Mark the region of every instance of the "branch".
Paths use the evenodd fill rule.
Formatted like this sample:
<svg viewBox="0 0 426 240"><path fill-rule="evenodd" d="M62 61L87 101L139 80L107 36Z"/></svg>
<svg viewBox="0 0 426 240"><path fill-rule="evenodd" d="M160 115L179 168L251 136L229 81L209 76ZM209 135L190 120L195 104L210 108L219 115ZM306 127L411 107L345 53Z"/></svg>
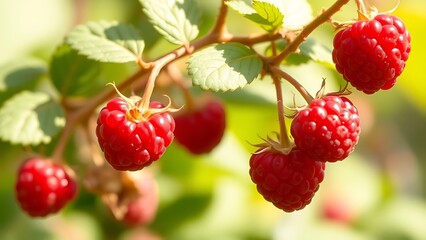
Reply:
<svg viewBox="0 0 426 240"><path fill-rule="evenodd" d="M227 5L225 4L225 0L222 0L220 8L219 13L214 26L211 32L211 34L215 34L219 36L223 36L227 34L226 21L228 9Z"/></svg>
<svg viewBox="0 0 426 240"><path fill-rule="evenodd" d="M330 20L332 16L340 10L342 6L343 6L351 0L337 0L333 5L317 17L305 27L295 39L289 43L286 47L280 54L270 60L273 65L279 65L290 53L295 52L303 41L305 41L306 37L310 35L316 28L325 22Z"/></svg>

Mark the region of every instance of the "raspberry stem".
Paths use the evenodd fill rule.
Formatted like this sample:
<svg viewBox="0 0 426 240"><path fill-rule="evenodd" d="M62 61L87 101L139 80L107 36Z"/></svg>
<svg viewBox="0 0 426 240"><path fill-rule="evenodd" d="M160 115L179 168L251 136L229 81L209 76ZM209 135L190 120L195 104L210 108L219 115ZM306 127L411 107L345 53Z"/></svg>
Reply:
<svg viewBox="0 0 426 240"><path fill-rule="evenodd" d="M148 78L142 98L139 102L138 107L142 109L142 113L143 115L148 112L149 108L150 100L155 86L155 82L162 68L177 58L176 53L172 52L155 62L155 63Z"/></svg>
<svg viewBox="0 0 426 240"><path fill-rule="evenodd" d="M357 0L355 1L357 6L358 12L365 16L369 16L367 15L367 11L363 0Z"/></svg>
<svg viewBox="0 0 426 240"><path fill-rule="evenodd" d="M358 16L358 20L363 20L367 21L375 17L373 16L377 15L377 9L369 4L369 3L364 2L364 0L356 0L357 10ZM368 9L370 10L367 10Z"/></svg>
<svg viewBox="0 0 426 240"><path fill-rule="evenodd" d="M63 153L64 153L67 142L67 141L72 134L74 129L74 127L77 121L77 116L73 114L67 113L66 114L66 124L64 129L61 135L57 145L56 144L55 149L51 157L51 160L55 162L62 162L63 160Z"/></svg>
<svg viewBox="0 0 426 240"><path fill-rule="evenodd" d="M307 103L309 103L313 101L314 99L310 93L305 89L303 85L298 82L297 80L287 73L285 72L277 66L273 66L270 68L272 72L272 75L277 75L286 80L300 93Z"/></svg>
<svg viewBox="0 0 426 240"><path fill-rule="evenodd" d="M277 104L278 116L280 128L280 141L281 147L286 148L291 146L290 141L287 130L285 120L284 110L283 97L280 78L273 74L272 76L276 91Z"/></svg>

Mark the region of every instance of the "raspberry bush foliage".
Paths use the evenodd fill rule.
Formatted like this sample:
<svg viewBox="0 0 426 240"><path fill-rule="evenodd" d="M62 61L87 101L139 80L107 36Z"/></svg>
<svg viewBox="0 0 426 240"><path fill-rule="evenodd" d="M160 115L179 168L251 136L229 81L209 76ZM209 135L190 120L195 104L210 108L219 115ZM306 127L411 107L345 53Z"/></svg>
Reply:
<svg viewBox="0 0 426 240"><path fill-rule="evenodd" d="M147 231L153 230L165 238L179 236L180 222L199 216L212 203L214 190L206 186L231 169L234 162L243 162L246 170L243 178L265 205L286 214L307 208L321 190L321 184L327 177L326 166L350 159L362 134L362 117L351 99L353 93L369 95L392 89L403 72L411 50L411 36L401 19L388 12L379 12L376 7L361 0L336 0L315 14L307 1L273 0L222 0L200 3L194 0L129 0L129 6L137 6L127 21L105 20L81 20L71 28L45 61L34 59L7 64L0 72L0 140L14 146L22 146L24 156L41 156L28 161L26 157L15 160L23 166L16 170L16 200L23 211L32 217L54 216L68 207L83 210L98 217L108 216L108 224L117 224L112 233L131 227L141 227ZM273 107L275 120L268 126L257 123L266 109ZM323 27L330 28L328 41L312 33ZM324 75L309 74L309 63L324 69ZM248 107L250 115L235 118L240 110L235 104ZM354 13L351 19L335 18L344 9ZM103 212L84 207L99 201ZM227 211L231 211L243 199L234 198ZM209 23L204 13L212 11L214 5L215 15ZM302 79L293 75L294 69L306 72ZM241 24L236 28L230 26L236 18ZM242 149L248 150L248 154L238 154ZM254 143L251 135L258 136Z"/></svg>

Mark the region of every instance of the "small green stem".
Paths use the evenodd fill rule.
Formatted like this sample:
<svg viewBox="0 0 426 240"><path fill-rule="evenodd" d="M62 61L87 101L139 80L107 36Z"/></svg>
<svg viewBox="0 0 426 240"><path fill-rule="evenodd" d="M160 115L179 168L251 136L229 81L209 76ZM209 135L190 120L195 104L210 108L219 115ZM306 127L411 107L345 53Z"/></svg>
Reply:
<svg viewBox="0 0 426 240"><path fill-rule="evenodd" d="M278 112L278 116L280 128L280 143L282 147L286 148L290 146L290 142L289 135L288 136L285 120L284 109L283 98L280 79L276 75L272 75L272 76L276 91L277 105Z"/></svg>

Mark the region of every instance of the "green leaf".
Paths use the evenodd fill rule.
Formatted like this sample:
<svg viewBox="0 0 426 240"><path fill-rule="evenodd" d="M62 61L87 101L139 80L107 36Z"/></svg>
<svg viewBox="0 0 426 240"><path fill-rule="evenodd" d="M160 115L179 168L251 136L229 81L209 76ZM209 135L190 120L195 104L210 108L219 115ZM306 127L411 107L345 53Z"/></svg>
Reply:
<svg viewBox="0 0 426 240"><path fill-rule="evenodd" d="M96 93L105 83L97 81L100 74L100 63L80 55L66 44L63 44L58 47L53 55L50 67L51 80L58 91L65 96L89 96Z"/></svg>
<svg viewBox="0 0 426 240"><path fill-rule="evenodd" d="M203 90L222 91L234 90L243 87L247 84L252 82L259 74L263 65L262 61L256 52L242 44L238 43L225 43L211 46L193 54L188 63L188 71L193 77L193 84L200 86Z"/></svg>
<svg viewBox="0 0 426 240"><path fill-rule="evenodd" d="M37 145L43 143L49 143L52 139L64 125L64 113L60 105L56 102L52 101L48 94L37 92L23 91L15 95L7 101L4 104L0 109L0 139L7 141L13 144L32 145Z"/></svg>
<svg viewBox="0 0 426 240"><path fill-rule="evenodd" d="M225 4L232 9L237 12L244 16L248 15L257 14L256 10L245 2L246 1L240 0L237 0L233 1L226 1Z"/></svg>
<svg viewBox="0 0 426 240"><path fill-rule="evenodd" d="M248 19L256 23L265 30L269 32L274 32L282 28L284 16L281 9L279 7L274 1L270 0L253 0L252 7L248 5L243 1L237 0L239 1L227 1L226 4L231 8L241 14Z"/></svg>
<svg viewBox="0 0 426 240"><path fill-rule="evenodd" d="M113 22L99 21L101 22L90 22L84 25L77 26L75 29L70 32L66 39L66 41L72 48L77 50L80 54L87 56L88 58L103 62L112 62L116 63L131 62L137 62L141 57L145 44L139 32L134 26Z"/></svg>
<svg viewBox="0 0 426 240"><path fill-rule="evenodd" d="M274 3L263 0L254 0L253 3L253 8L255 9L259 16L261 16L267 23L268 24L263 24L260 26L266 30L266 31L270 32L274 32L282 28L284 16L283 14L277 5L274 5Z"/></svg>
<svg viewBox="0 0 426 240"><path fill-rule="evenodd" d="M47 70L45 63L39 60L35 59L24 59L22 60L8 63L0 67L0 102L11 96L17 92L26 89L30 88L35 85L38 79L45 74Z"/></svg>
<svg viewBox="0 0 426 240"><path fill-rule="evenodd" d="M143 11L148 17L150 21L158 32L166 38L169 42L180 45L183 44L188 43L197 37L199 33L198 25L199 19L199 9L196 8L196 4L191 0L139 0L143 7Z"/></svg>
<svg viewBox="0 0 426 240"><path fill-rule="evenodd" d="M332 58L332 50L326 46L311 38L308 38L307 40L300 45L299 50L300 48L300 52L299 54L303 56L316 62L325 64L329 66L330 67L334 68L334 64Z"/></svg>

